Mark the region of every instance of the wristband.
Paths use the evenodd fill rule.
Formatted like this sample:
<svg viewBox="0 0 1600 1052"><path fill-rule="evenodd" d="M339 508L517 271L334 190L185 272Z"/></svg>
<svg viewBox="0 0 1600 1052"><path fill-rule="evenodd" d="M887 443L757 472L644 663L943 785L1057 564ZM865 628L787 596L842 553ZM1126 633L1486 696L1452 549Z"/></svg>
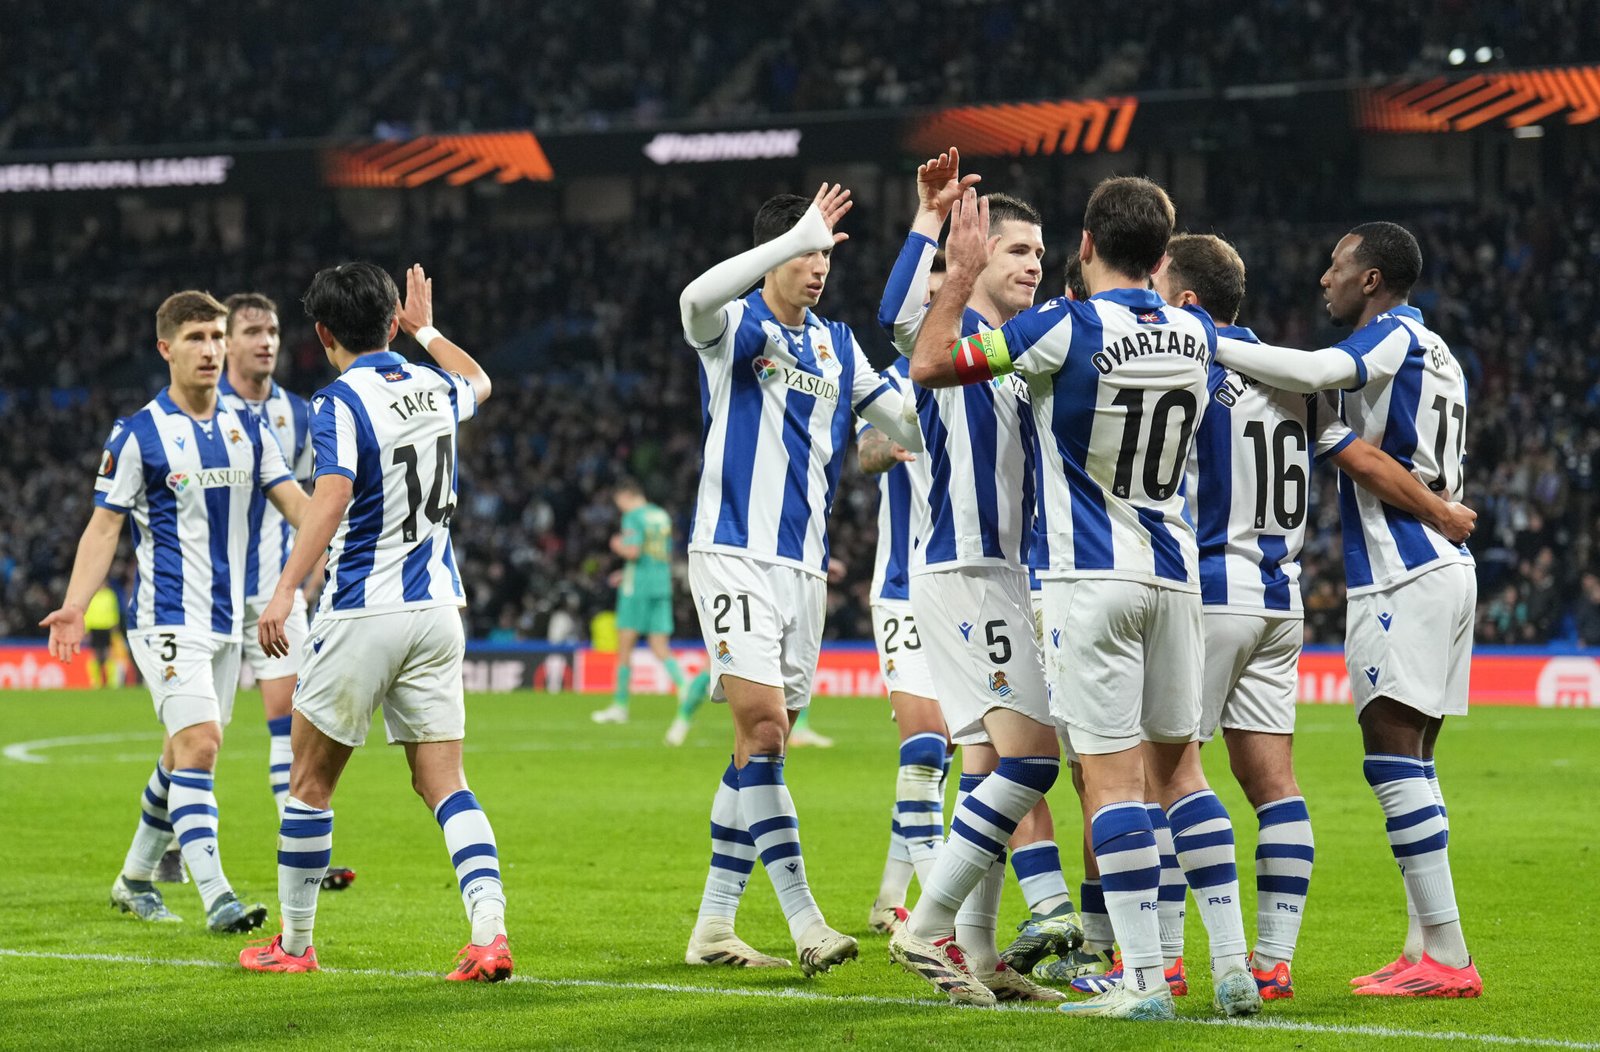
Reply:
<svg viewBox="0 0 1600 1052"><path fill-rule="evenodd" d="M995 329L963 338L952 345L951 352L957 378L963 384L982 382L1011 372L1013 368L1007 343L1001 330Z"/></svg>
<svg viewBox="0 0 1600 1052"><path fill-rule="evenodd" d="M414 337L419 344L426 350L430 350L432 342L443 335L438 329L431 325L428 325L418 329Z"/></svg>

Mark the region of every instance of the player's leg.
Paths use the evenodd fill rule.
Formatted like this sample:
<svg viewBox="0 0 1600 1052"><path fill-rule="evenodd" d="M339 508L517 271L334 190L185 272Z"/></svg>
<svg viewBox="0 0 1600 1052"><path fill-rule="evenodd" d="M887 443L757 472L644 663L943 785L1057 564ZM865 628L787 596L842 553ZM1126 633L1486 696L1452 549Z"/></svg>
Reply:
<svg viewBox="0 0 1600 1052"><path fill-rule="evenodd" d="M833 739L817 731L811 726L812 716L812 709L809 705L796 714L792 724L790 736L787 745L792 748L807 747L829 748L835 744Z"/></svg>
<svg viewBox="0 0 1600 1052"><path fill-rule="evenodd" d="M1051 811L1047 800L1043 798L1020 821L1010 841L1011 862L1030 915L1017 926L1018 936L999 954L1008 966L1028 975L1045 957L1070 955L1083 942L1082 921L1076 911L1064 877Z"/></svg>
<svg viewBox="0 0 1600 1052"><path fill-rule="evenodd" d="M1187 898L1189 889L1184 868L1179 864L1171 823L1160 801L1160 793L1148 782L1153 763L1147 756L1145 765L1147 774L1146 800L1161 866L1158 895L1158 920L1161 936L1164 970L1173 996L1186 996L1188 991L1185 966L1183 961Z"/></svg>
<svg viewBox="0 0 1600 1052"><path fill-rule="evenodd" d="M182 920L166 908L159 890L154 887L157 867L173 838L169 807L169 796L171 781L171 752L164 738L163 750L141 794L139 823L119 874L112 887L111 904L143 921L174 922Z"/></svg>
<svg viewBox="0 0 1600 1052"><path fill-rule="evenodd" d="M290 772L294 757L291 735L292 721L292 702L297 676L290 675L258 680L269 737L269 785L280 820L290 791Z"/></svg>
<svg viewBox="0 0 1600 1052"><path fill-rule="evenodd" d="M900 739L888 857L869 918L873 930L890 933L908 916L904 904L912 875L925 882L944 839L943 790L949 743L939 705L932 697L896 690L889 696Z"/></svg>
<svg viewBox="0 0 1600 1052"><path fill-rule="evenodd" d="M686 739L696 713L710 696L711 671L708 667L688 681L680 692L678 708L665 736L665 744L672 746L681 746Z"/></svg>
<svg viewBox="0 0 1600 1052"><path fill-rule="evenodd" d="M639 630L630 624L625 628L623 623L624 615L632 617L631 608L635 603L631 601L619 602L615 682L612 702L608 707L591 712L591 719L597 723L624 723L628 722L631 678L631 659L639 637Z"/></svg>
<svg viewBox="0 0 1600 1052"><path fill-rule="evenodd" d="M686 684L686 679L679 664L670 647L671 628L663 630L658 629L650 633L647 638L649 648L667 674L672 684L675 694L681 694ZM670 626L670 601L662 600L655 604L656 612L652 616L659 626L660 615L659 611L664 608Z"/></svg>

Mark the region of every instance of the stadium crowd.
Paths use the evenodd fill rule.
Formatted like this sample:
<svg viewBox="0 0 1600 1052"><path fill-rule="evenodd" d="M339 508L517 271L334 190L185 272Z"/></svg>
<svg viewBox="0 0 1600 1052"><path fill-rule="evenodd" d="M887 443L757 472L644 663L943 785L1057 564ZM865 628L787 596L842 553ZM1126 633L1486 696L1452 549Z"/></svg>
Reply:
<svg viewBox="0 0 1600 1052"><path fill-rule="evenodd" d="M607 486L623 473L641 479L686 535L698 462L699 416L695 358L679 337L677 295L688 277L747 241L747 218L772 186L740 186L723 209L706 211L693 183L664 180L639 185L635 216L629 223L520 225L497 221L492 199L426 192L401 195L387 227L354 230L332 202L184 207L138 215L110 207L6 232L11 246L0 267L8 292L0 307L0 482L11 497L0 510L0 637L30 635L61 593L77 526L89 513L92 474L111 420L144 404L165 373L153 347L152 308L174 288L260 289L279 301L285 333L279 380L308 395L328 379L327 367L297 301L315 267L348 254L350 245L396 269L418 258L437 276L440 324L497 374L496 396L480 425L463 431L462 507L455 529L475 636L544 638L550 614L560 608L582 622L611 605L609 538L617 520ZM1480 642L1517 644L1569 639L1600 646L1600 502L1600 340L1592 275L1600 270L1600 163L1575 163L1559 200L1523 196L1396 216L1419 234L1427 263L1416 301L1463 362L1471 384L1466 500L1482 514L1473 543L1480 572ZM1220 232L1237 243L1251 274L1242 322L1273 342L1312 347L1338 338L1324 321L1315 285L1342 225L1190 214L1181 225ZM893 220L859 214L831 277L823 312L851 322L877 363L893 353L873 317L901 233L895 204ZM869 638L867 591L875 534L876 483L850 470L837 498L832 541L846 572L830 591L830 636ZM1332 471L1320 471L1304 562L1308 639L1339 642L1344 598ZM1042 296L1060 291L1061 260L1075 241L1083 187L1052 187L1022 169L1003 173L1007 187L1041 202L1050 252ZM695 623L680 591L679 625Z"/></svg>
<svg viewBox="0 0 1600 1052"><path fill-rule="evenodd" d="M387 136L523 127L545 130L631 125L670 119L1054 97L1114 90L1187 89L1449 71L1456 48L1473 64L1481 47L1496 66L1572 62L1600 53L1600 0L1513 0L1492 6L1447 0L1380 6L1345 0L1183 0L1142 11L1137 35L1115 18L1086 18L1066 0L968 0L931 19L921 5L900 0L800 0L761 20L744 17L740 6L715 0L599 0L579 5L511 6L484 0L411 4L402 13L372 0L330 4L245 0L220 20L202 0L134 0L112 18L87 0L65 0L48 22L24 23L0 35L0 61L13 75L0 104L0 150L365 135ZM139 106L105 107L106 98L139 98Z"/></svg>

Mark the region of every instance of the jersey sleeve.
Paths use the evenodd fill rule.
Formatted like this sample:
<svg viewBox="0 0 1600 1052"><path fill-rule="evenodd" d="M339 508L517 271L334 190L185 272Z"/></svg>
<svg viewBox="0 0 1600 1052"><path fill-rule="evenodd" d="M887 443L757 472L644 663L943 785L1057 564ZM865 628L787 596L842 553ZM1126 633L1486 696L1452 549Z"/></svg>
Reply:
<svg viewBox="0 0 1600 1052"><path fill-rule="evenodd" d="M719 313L722 329L716 337L707 341L697 341L686 328L683 332L685 341L703 357L708 358L724 357L731 352L734 342L734 337L744 313L744 304L742 300L733 300L721 307Z"/></svg>
<svg viewBox="0 0 1600 1052"><path fill-rule="evenodd" d="M114 426L104 448L95 484L95 506L124 514L131 511L144 487L144 466L140 444L132 429L119 420Z"/></svg>
<svg viewBox="0 0 1600 1052"><path fill-rule="evenodd" d="M889 334L900 354L909 356L914 348L919 330L927 313L929 278L937 243L921 233L911 232L908 236L892 269L880 303L878 321Z"/></svg>
<svg viewBox="0 0 1600 1052"><path fill-rule="evenodd" d="M854 370L851 401L854 412L859 416L868 405L887 395L899 393L900 388L885 375L874 370L852 332L850 338L850 352L854 360Z"/></svg>
<svg viewBox="0 0 1600 1052"><path fill-rule="evenodd" d="M1340 416L1337 393L1325 392L1319 395L1308 396L1308 417L1313 438L1315 459L1320 462L1341 452L1355 440L1355 434Z"/></svg>
<svg viewBox="0 0 1600 1052"><path fill-rule="evenodd" d="M450 385L449 394L455 411L458 424L470 419L476 415L478 405L476 393L470 382L457 372L449 372L434 364L423 362L411 363L429 370L441 378Z"/></svg>
<svg viewBox="0 0 1600 1052"><path fill-rule="evenodd" d="M643 516L640 512L634 511L623 516L620 530L622 542L625 546L634 547L642 547L645 539L645 532L643 526Z"/></svg>
<svg viewBox="0 0 1600 1052"><path fill-rule="evenodd" d="M252 415L245 416L247 424L252 424L256 429L255 443L258 449L257 470L257 482L263 491L269 490L286 481L292 481L294 476L290 469L278 437L264 416Z"/></svg>
<svg viewBox="0 0 1600 1052"><path fill-rule="evenodd" d="M315 454L315 477L320 478L326 475L339 475L354 481L356 477L357 457L357 443L354 416L340 398L328 395L318 395L311 403L311 439Z"/></svg>
<svg viewBox="0 0 1600 1052"><path fill-rule="evenodd" d="M307 433L306 440L302 444L292 469L295 478L301 480L308 480L312 478L314 463L313 449Z"/></svg>
<svg viewBox="0 0 1600 1052"><path fill-rule="evenodd" d="M1398 372L1410 351L1416 346L1416 338L1407 326L1393 316L1385 315L1377 318L1336 346L1354 359L1357 370L1357 382L1347 390L1358 390L1373 380L1386 381Z"/></svg>
<svg viewBox="0 0 1600 1052"><path fill-rule="evenodd" d="M1071 300L1056 298L1022 312L997 329L969 338L982 341L994 376L1015 371L1027 376L1042 376L1056 373L1062 368L1071 344L1074 326Z"/></svg>

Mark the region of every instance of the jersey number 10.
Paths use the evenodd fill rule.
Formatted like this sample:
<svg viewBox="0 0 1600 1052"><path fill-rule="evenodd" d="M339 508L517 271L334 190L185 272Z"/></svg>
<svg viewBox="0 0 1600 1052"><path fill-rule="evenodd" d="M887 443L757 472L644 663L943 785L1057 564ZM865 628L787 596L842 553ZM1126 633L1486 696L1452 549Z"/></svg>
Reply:
<svg viewBox="0 0 1600 1052"><path fill-rule="evenodd" d="M1183 388L1166 391L1154 404L1148 438L1142 434L1143 428L1145 389L1128 388L1118 391L1112 403L1126 408L1124 428L1112 488L1117 497L1128 500L1134 474L1134 460L1142 448L1144 453L1142 483L1148 498L1156 502L1167 501L1175 493L1181 480L1197 414L1197 400L1192 392ZM1161 464L1174 411L1180 413L1176 449L1170 470L1162 477Z"/></svg>

